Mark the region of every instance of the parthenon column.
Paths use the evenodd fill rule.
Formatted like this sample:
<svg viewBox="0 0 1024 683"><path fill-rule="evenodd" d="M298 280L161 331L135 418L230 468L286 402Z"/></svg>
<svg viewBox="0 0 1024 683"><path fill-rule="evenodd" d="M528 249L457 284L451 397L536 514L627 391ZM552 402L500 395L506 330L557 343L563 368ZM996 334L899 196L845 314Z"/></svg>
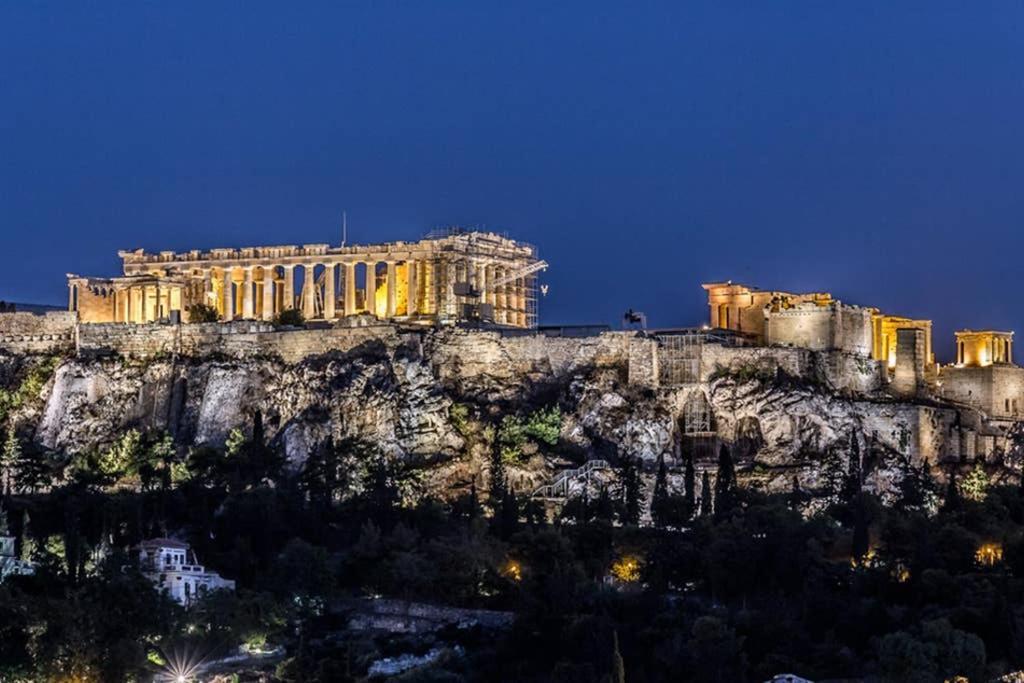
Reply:
<svg viewBox="0 0 1024 683"><path fill-rule="evenodd" d="M503 324L507 322L507 298L505 285L495 286L495 322ZM504 277L505 269L501 267L495 267L495 282Z"/></svg>
<svg viewBox="0 0 1024 683"><path fill-rule="evenodd" d="M376 315L376 264L369 261L366 265L365 280L364 284L365 292L365 305L366 311L372 315Z"/></svg>
<svg viewBox="0 0 1024 683"><path fill-rule="evenodd" d="M407 305L406 314L410 316L415 315L418 311L418 262L414 260L406 261L407 287Z"/></svg>
<svg viewBox="0 0 1024 683"><path fill-rule="evenodd" d="M495 273L496 267L492 264L484 265L484 287L485 295L483 303L490 304L492 309L496 309L496 294L494 284L496 280Z"/></svg>
<svg viewBox="0 0 1024 683"><path fill-rule="evenodd" d="M396 264L394 261L387 261L386 306L386 318L390 319L395 316L396 303L397 299Z"/></svg>
<svg viewBox="0 0 1024 683"><path fill-rule="evenodd" d="M336 301L335 278L335 264L330 263L325 265L324 278L324 294L323 315L325 319L330 320L334 319L335 315Z"/></svg>
<svg viewBox="0 0 1024 683"><path fill-rule="evenodd" d="M245 319L252 319L254 315L253 276L253 269L251 266L243 268L243 282L241 294L242 300L242 317Z"/></svg>
<svg viewBox="0 0 1024 683"><path fill-rule="evenodd" d="M346 316L355 314L356 302L355 293L356 295L356 286L355 263L344 263L344 279L343 283L344 291L344 312Z"/></svg>
<svg viewBox="0 0 1024 683"><path fill-rule="evenodd" d="M225 321L231 321L234 317L234 297L232 276L232 272L230 268L223 269L223 309L222 316Z"/></svg>
<svg viewBox="0 0 1024 683"><path fill-rule="evenodd" d="M282 310L294 309L295 305L294 282L294 265L287 265L283 267L284 275Z"/></svg>
<svg viewBox="0 0 1024 683"><path fill-rule="evenodd" d="M262 284L263 288L262 293L262 299L263 303L262 310L262 318L267 321L272 320L275 314L274 269L273 267L264 266Z"/></svg>
<svg viewBox="0 0 1024 683"><path fill-rule="evenodd" d="M314 276L314 272L315 266L311 264L304 264L304 282L301 296L302 298L302 307L303 315L308 319L315 317L315 306L314 289L315 285Z"/></svg>

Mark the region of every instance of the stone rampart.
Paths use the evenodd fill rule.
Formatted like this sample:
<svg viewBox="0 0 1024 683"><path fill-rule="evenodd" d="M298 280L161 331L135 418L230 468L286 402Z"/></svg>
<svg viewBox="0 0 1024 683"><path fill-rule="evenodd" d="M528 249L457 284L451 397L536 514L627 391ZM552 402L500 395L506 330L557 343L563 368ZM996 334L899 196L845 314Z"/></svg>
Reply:
<svg viewBox="0 0 1024 683"><path fill-rule="evenodd" d="M237 358L264 356L277 356L292 364L307 357L333 351L346 351L370 340L396 340L398 336L395 326L385 324L374 326L301 329L277 328L268 323L256 322L217 323L175 325L157 324L84 324L79 327L78 348L80 356L89 357L115 354L132 358L150 358L169 355L196 357L219 354Z"/></svg>
<svg viewBox="0 0 1024 683"><path fill-rule="evenodd" d="M75 325L75 314L64 311L53 311L41 315L27 312L0 313L0 349L12 353L34 354L43 353L62 353L74 349Z"/></svg>
<svg viewBox="0 0 1024 683"><path fill-rule="evenodd" d="M844 305L839 302L824 306L809 302L782 309L765 311L765 336L767 344L799 347L817 351L836 350L870 356L872 345L872 314L869 309Z"/></svg>

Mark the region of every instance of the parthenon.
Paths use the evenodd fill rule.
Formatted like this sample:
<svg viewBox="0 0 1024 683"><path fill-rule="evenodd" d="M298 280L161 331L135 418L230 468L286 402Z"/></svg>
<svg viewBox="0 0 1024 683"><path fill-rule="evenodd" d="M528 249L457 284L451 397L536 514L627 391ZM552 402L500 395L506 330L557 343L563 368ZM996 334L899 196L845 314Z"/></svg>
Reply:
<svg viewBox="0 0 1024 683"><path fill-rule="evenodd" d="M342 317L368 314L381 319L430 324L476 318L502 325L523 328L536 327L536 276L548 264L538 259L535 247L491 232L446 229L418 241L332 247L327 244L213 249L209 251L172 252L119 251L124 275L108 279L68 274L69 308L83 322L147 323L178 316L186 323L198 304L214 308L221 320L272 320L288 309L299 309L307 320L332 320Z"/></svg>

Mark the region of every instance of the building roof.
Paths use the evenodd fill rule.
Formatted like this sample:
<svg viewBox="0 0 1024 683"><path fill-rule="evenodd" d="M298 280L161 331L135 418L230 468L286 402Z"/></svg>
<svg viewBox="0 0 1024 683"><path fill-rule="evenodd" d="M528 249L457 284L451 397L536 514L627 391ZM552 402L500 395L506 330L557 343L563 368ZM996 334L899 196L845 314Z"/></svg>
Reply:
<svg viewBox="0 0 1024 683"><path fill-rule="evenodd" d="M156 538L143 541L138 545L143 548L163 548L188 549L188 544L174 539L166 538Z"/></svg>

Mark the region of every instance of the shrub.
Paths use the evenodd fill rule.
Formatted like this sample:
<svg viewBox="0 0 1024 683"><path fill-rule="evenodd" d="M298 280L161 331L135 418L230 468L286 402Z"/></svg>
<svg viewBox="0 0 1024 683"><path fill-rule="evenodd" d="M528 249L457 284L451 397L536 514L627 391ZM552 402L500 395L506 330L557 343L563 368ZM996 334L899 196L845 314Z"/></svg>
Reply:
<svg viewBox="0 0 1024 683"><path fill-rule="evenodd" d="M305 325L305 318L301 310L292 308L281 311L274 319L274 324L280 326L289 326L300 327Z"/></svg>
<svg viewBox="0 0 1024 683"><path fill-rule="evenodd" d="M186 308L189 318L189 322L194 323L207 323L219 321L219 314L216 308L207 304L201 303L195 303Z"/></svg>
<svg viewBox="0 0 1024 683"><path fill-rule="evenodd" d="M527 420L525 427L525 433L532 438L552 446L558 442L562 424L562 413L557 405L546 409L542 408L532 413Z"/></svg>
<svg viewBox="0 0 1024 683"><path fill-rule="evenodd" d="M469 405L462 403L453 403L449 409L449 417L452 424L457 432L464 437L468 436L469 430L469 418L470 410Z"/></svg>

